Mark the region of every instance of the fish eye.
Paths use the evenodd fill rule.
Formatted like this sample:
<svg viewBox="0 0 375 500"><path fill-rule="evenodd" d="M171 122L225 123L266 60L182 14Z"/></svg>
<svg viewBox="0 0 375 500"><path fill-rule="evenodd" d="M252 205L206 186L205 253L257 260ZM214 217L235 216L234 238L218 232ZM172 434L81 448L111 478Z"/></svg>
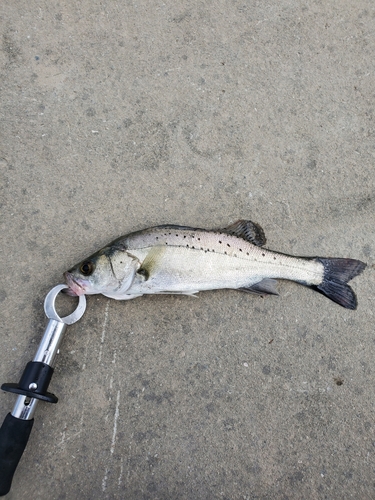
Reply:
<svg viewBox="0 0 375 500"><path fill-rule="evenodd" d="M90 276L93 272L95 268L94 264L90 261L86 261L82 263L79 269L81 273L85 276Z"/></svg>

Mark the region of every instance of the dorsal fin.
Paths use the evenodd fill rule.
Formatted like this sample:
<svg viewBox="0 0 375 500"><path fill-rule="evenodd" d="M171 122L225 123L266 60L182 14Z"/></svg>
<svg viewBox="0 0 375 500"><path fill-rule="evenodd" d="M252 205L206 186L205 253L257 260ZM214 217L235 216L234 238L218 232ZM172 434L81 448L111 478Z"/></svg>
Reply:
<svg viewBox="0 0 375 500"><path fill-rule="evenodd" d="M252 243L258 246L263 246L266 242L266 238L262 227L258 224L248 220L239 220L225 228L219 229L224 233L236 236Z"/></svg>

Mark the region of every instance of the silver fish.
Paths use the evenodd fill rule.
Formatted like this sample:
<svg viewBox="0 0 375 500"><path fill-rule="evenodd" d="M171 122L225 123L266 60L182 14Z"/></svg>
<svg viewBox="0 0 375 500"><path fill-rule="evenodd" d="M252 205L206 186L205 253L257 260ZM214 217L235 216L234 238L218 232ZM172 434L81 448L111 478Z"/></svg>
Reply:
<svg viewBox="0 0 375 500"><path fill-rule="evenodd" d="M296 257L276 252L263 248L266 240L263 230L258 224L244 220L239 220L228 227L217 230L207 230L174 225L156 226L121 237L78 264L64 274L71 295L100 294L119 300L131 299L146 294L183 294L192 295L204 290L219 289L237 289L262 295L269 294L276 294L275 279L291 280L316 290L347 309L354 309L358 306L356 296L347 282L362 272L366 264L358 260L342 258Z"/></svg>

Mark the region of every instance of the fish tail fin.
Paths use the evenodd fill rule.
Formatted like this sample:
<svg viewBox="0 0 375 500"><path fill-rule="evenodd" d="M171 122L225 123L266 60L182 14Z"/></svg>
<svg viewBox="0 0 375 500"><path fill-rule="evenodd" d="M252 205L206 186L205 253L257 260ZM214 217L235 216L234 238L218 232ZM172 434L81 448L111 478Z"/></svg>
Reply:
<svg viewBox="0 0 375 500"><path fill-rule="evenodd" d="M357 308L357 299L355 293L347 283L356 276L360 274L365 269L366 264L358 260L343 258L316 258L316 260L324 265L324 275L322 284L310 286L315 290L325 295L333 301L346 308L353 310Z"/></svg>

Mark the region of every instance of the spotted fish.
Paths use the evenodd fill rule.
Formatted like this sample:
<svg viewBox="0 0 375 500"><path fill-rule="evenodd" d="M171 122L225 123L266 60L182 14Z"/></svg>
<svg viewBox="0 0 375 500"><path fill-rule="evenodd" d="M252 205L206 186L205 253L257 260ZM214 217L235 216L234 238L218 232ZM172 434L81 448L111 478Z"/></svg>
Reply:
<svg viewBox="0 0 375 500"><path fill-rule="evenodd" d="M203 290L222 289L236 289L263 295L268 294L277 294L275 284L277 279L291 280L320 292L335 302L348 309L356 309L357 300L354 292L347 282L362 272L366 264L358 260L346 258L296 257L277 252L264 248L266 240L263 230L258 224L245 220L240 220L227 227L216 230L207 230L175 225L166 225L153 227L126 235L115 240L65 273L65 278L71 295L100 294L119 300L125 300L139 297L145 294L180 294L193 295Z"/></svg>

